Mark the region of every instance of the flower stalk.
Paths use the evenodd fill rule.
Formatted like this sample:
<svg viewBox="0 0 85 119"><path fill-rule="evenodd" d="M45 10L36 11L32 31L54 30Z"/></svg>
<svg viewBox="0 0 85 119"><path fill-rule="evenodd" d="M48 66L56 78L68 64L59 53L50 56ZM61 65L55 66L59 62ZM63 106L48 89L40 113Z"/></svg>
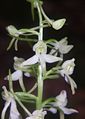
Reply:
<svg viewBox="0 0 85 119"><path fill-rule="evenodd" d="M60 113L60 119L64 119L64 114L61 110Z"/></svg>
<svg viewBox="0 0 85 119"><path fill-rule="evenodd" d="M37 109L41 109L42 107L42 102L43 90L43 79L42 74L43 74L41 65L39 65L38 70L38 80L37 78L38 86L38 94L36 102L36 107Z"/></svg>

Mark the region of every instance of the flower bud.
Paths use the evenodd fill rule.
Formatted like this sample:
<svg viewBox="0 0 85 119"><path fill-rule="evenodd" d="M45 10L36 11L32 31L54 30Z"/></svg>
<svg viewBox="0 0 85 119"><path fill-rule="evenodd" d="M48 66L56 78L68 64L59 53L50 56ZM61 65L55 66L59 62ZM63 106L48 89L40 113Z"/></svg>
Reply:
<svg viewBox="0 0 85 119"><path fill-rule="evenodd" d="M66 19L64 18L62 19L57 20L52 23L52 27L56 30L58 30L62 28L66 21Z"/></svg>

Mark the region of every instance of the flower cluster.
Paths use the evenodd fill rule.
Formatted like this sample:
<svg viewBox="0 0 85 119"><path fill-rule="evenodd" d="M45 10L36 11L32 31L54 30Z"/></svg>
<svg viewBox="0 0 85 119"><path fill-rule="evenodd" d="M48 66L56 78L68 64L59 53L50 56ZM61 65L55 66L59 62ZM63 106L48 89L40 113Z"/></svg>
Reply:
<svg viewBox="0 0 85 119"><path fill-rule="evenodd" d="M11 25L7 27L7 30L12 39L8 47L8 51L10 49L14 42L15 44L15 50L18 50L18 41L20 40L33 43L32 46L32 50L34 53L34 55L26 60L23 58L14 57L14 63L13 68L14 66L14 70L13 74L9 69L9 73L4 79L4 80L8 80L9 84L9 92L5 86L3 86L3 91L2 96L5 101L6 101L3 110L2 109L1 119L5 119L7 109L10 107L10 111L9 118L12 119L22 119L22 113L21 115L17 108L17 102L19 105L27 115L23 118L25 119L44 119L47 114L48 110L49 111L53 113L57 113L57 109L60 113L60 119L64 119L64 114L68 114L77 113L78 111L74 109L66 107L68 102L67 97L67 93L65 90L61 91L59 95L55 97L46 99L47 100L43 100L43 94L44 80L55 79L56 79L60 76L61 76L65 79L66 83L70 84L72 92L72 94L75 94L75 90L77 86L75 82L71 77L73 73L75 65L75 58L73 58L69 60L65 60L64 58L64 54L66 54L70 52L73 47L73 45L69 45L66 37L58 41L56 39L52 39L44 40L43 35L43 29L46 27L51 27L56 30L58 30L62 28L66 21L66 18L55 20L50 19L45 13L42 6L43 2L39 0L28 0L26 1L31 3L32 12L33 20L34 18L34 11L36 8L39 16L39 26L28 29L29 28L17 29L15 26ZM32 88L29 90L27 90L24 84L24 77L33 77L36 81ZM13 87L13 82L15 81L19 81L19 84L21 88L21 90L16 92ZM28 109L24 104L25 103L29 104L33 104L36 106L33 111L31 114L30 106ZM37 95L34 94L33 91L37 90ZM48 69L47 64L48 62L49 67ZM38 38L33 38L36 36ZM31 38L29 37L34 36Z"/></svg>

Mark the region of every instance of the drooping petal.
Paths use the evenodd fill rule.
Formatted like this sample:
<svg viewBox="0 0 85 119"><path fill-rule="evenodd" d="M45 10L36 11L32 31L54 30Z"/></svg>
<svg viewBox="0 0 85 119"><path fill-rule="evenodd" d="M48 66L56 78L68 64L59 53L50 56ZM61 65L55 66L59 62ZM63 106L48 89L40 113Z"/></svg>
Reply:
<svg viewBox="0 0 85 119"><path fill-rule="evenodd" d="M69 115L70 114L74 113L78 113L78 111L74 109L70 108L63 107L59 107L64 113L65 114Z"/></svg>
<svg viewBox="0 0 85 119"><path fill-rule="evenodd" d="M63 60L59 57L53 56L49 54L43 54L43 58L44 58L46 62L51 63L59 61L61 61Z"/></svg>
<svg viewBox="0 0 85 119"><path fill-rule="evenodd" d="M38 61L38 57L39 56L35 55L33 56L22 63L21 66L29 65L36 64Z"/></svg>
<svg viewBox="0 0 85 119"><path fill-rule="evenodd" d="M10 112L10 119L21 119L21 116L17 109L16 103L14 99L11 99L11 103Z"/></svg>
<svg viewBox="0 0 85 119"><path fill-rule="evenodd" d="M40 55L39 60L40 58L40 62L43 72L44 74L46 70L46 63L44 58L43 55Z"/></svg>
<svg viewBox="0 0 85 119"><path fill-rule="evenodd" d="M16 81L19 80L22 76L22 71L18 70L16 71L15 72L11 74L12 78L12 81ZM8 76L3 79L7 80L9 79L9 76Z"/></svg>
<svg viewBox="0 0 85 119"><path fill-rule="evenodd" d="M1 119L5 119L5 116L7 109L9 106L11 102L11 100L10 100L6 102L1 114Z"/></svg>
<svg viewBox="0 0 85 119"><path fill-rule="evenodd" d="M77 85L72 78L68 75L64 76L67 77L68 81L69 85L70 84L72 92L72 94L75 94L75 88L77 88Z"/></svg>

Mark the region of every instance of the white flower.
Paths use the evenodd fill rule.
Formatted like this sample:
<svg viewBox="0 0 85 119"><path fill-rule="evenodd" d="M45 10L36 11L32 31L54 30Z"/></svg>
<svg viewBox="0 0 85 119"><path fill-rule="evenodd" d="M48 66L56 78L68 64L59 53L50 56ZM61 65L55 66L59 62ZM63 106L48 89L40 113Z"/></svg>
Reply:
<svg viewBox="0 0 85 119"><path fill-rule="evenodd" d="M8 108L10 105L10 113L9 118L12 119L21 119L21 116L17 109L16 103L13 97L10 95L5 86L3 86L4 91L3 94L3 98L6 102L5 101L5 105L2 111L1 118L1 119L5 119L5 115Z"/></svg>
<svg viewBox="0 0 85 119"><path fill-rule="evenodd" d="M22 58L14 57L14 68L16 71L11 74L11 77L12 81L15 81L19 80L19 83L23 91L25 91L25 88L23 83L23 72L24 71L20 70L20 64L25 60ZM28 73L24 73L24 74L26 77L30 77L30 74ZM5 80L9 80L10 76L9 78L9 75L4 78Z"/></svg>
<svg viewBox="0 0 85 119"><path fill-rule="evenodd" d="M74 61L76 60L73 58L70 60L65 61L62 65L62 70L61 71L62 75L65 74L71 75L73 73L75 65Z"/></svg>
<svg viewBox="0 0 85 119"><path fill-rule="evenodd" d="M52 43L49 43L55 47L51 50L50 54L54 54L58 49L59 53L64 54L68 53L73 47L73 45L66 45L68 44L67 37L64 38L59 41L60 42L56 41Z"/></svg>
<svg viewBox="0 0 85 119"><path fill-rule="evenodd" d="M63 113L69 115L67 114L77 113L78 111L74 109L70 108L68 108L66 107L67 103L67 94L65 90L62 90L58 96L56 96L56 101L52 103L52 105L53 107L48 110L52 112L52 113L56 113L57 111L58 108L60 111L63 111Z"/></svg>
<svg viewBox="0 0 85 119"><path fill-rule="evenodd" d="M40 110L35 110L30 117L25 118L27 119L44 119L44 118L47 113L48 112L44 111L42 109Z"/></svg>
<svg viewBox="0 0 85 119"><path fill-rule="evenodd" d="M76 93L75 92L75 88L77 88L77 86L73 79L69 76L73 73L75 65L74 63L75 59L73 57L73 59L65 61L62 65L62 70L61 68L60 73L65 79L65 81L71 85L72 94Z"/></svg>
<svg viewBox="0 0 85 119"><path fill-rule="evenodd" d="M62 19L60 19L52 22L52 27L56 30L58 30L62 28L66 21L66 19L64 18Z"/></svg>
<svg viewBox="0 0 85 119"><path fill-rule="evenodd" d="M22 63L21 65L23 66L35 64L39 62L41 65L43 70L44 69L45 71L46 67L46 61L48 63L52 63L62 60L60 57L56 57L52 55L48 54L47 53L47 48L46 44L42 41L38 41L33 47L33 51L35 51L35 55L30 58Z"/></svg>

